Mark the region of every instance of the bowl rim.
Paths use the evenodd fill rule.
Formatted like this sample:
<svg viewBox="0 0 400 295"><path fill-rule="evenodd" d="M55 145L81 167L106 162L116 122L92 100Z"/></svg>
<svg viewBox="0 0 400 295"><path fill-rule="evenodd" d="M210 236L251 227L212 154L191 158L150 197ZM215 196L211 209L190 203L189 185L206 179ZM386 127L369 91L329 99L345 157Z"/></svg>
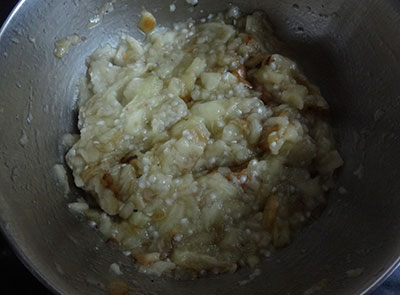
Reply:
<svg viewBox="0 0 400 295"><path fill-rule="evenodd" d="M48 279L38 266L35 265L19 246L12 232L8 228L7 223L1 215L0 218L0 230L3 235L6 239L13 252L32 275L45 287L55 295L60 295L64 294L55 284ZM384 270L382 274L378 277L375 280L371 285L363 286L360 294L365 295L370 294L380 286L389 276L393 274L396 269L400 266L400 256L398 256L394 262ZM8 27L13 19L18 13L23 6L27 0L18 0L17 4L13 8L3 23L0 27L0 44Z"/></svg>

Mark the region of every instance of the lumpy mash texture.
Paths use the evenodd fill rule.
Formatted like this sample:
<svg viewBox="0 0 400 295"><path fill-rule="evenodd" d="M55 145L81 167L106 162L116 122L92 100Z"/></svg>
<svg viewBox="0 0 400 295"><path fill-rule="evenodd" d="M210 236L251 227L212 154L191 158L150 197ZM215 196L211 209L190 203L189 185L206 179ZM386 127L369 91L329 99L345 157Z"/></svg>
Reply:
<svg viewBox="0 0 400 295"><path fill-rule="evenodd" d="M241 266L248 265L254 267L259 263L261 255L290 243L293 233L318 214L325 203L325 193L332 185L332 174L342 163L329 127L323 117L328 106L317 87L307 80L294 61L282 55L282 45L274 36L270 25L260 13L241 17L236 9L226 14L221 14L198 23L191 21L174 25L172 29L160 28L149 34L143 44L125 34L116 48L107 45L96 50L87 60L88 70L87 81L80 86L79 115L80 139L66 155L67 162L73 173L76 185L92 194L99 207L76 206L90 219L95 222L107 239L115 241L136 260L140 271L158 275L165 274L179 278L193 277L208 273L234 272Z"/></svg>

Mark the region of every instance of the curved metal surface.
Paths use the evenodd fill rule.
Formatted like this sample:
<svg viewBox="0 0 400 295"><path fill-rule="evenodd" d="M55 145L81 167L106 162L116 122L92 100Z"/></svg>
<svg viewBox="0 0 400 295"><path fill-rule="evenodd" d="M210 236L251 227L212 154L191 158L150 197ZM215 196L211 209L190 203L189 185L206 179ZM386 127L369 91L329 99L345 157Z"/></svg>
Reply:
<svg viewBox="0 0 400 295"><path fill-rule="evenodd" d="M275 1L231 1L247 13L257 8L266 11L276 28L278 35L291 47L293 55L316 82L331 105L332 121L346 162L337 184L347 189L347 194L331 193L329 204L322 217L301 232L290 246L276 253L262 264L262 274L246 285L240 287L237 282L247 279L251 271L245 268L234 274L188 281L176 281L164 278L153 278L136 272L130 259L111 246L102 241L101 235L67 210L66 205L82 193L74 188L68 197L64 197L64 188L58 184L53 172L54 163L63 163L62 135L75 130L76 116L74 109L78 78L85 73L85 58L101 44L116 44L119 35L125 31L140 39L144 37L136 27L139 15L143 7L152 12L160 24L169 25L175 21L201 17L227 8L228 3L209 0L200 0L193 12L185 1L176 1L177 10L171 14L168 0L140 1L119 0L114 3L114 9L94 28L88 29L89 19L97 14L106 2L98 0L38 1L22 1L4 26L0 34L0 208L1 226L27 266L58 294L106 294L108 284L116 279L127 281L136 294L258 294L301 294L322 280L327 283L319 294L351 295L367 293L398 264L400 251L400 215L397 211L400 207L400 169L400 120L398 115L400 106L400 3L393 0L379 1L331 0ZM72 48L61 61L53 56L54 41L75 33L87 40ZM110 263L119 262L125 274L116 278L109 270ZM346 275L347 270L362 268L364 273L352 279Z"/></svg>

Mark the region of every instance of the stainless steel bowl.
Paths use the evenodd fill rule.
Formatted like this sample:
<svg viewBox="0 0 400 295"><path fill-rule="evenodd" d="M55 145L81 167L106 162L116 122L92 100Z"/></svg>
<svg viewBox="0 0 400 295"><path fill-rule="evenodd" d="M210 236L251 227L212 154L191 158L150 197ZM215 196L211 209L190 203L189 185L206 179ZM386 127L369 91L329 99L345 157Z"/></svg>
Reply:
<svg viewBox="0 0 400 295"><path fill-rule="evenodd" d="M79 77L85 73L85 58L101 44L110 43L115 45L121 33L126 32L140 39L144 38L136 27L138 16L143 7L152 12L160 24L165 25L190 17L197 18L228 8L228 1L202 0L190 13L190 6L184 1L176 0L177 9L173 14L168 10L172 1L117 0L114 4L115 10L105 15L100 24L90 30L87 26L89 19L99 13L105 2L101 0L84 0L64 1L50 0L46 1L21 1L0 32L0 204L1 226L24 263L48 286L57 294L103 294L116 278L109 270L110 263L119 262L125 274L116 279L127 281L136 294L300 294L324 280L325 286L319 294L363 294L372 289L395 268L399 261L400 247L400 168L400 25L400 2L393 0L303 0L248 0L231 0L246 12L261 8L267 13L275 26L279 36L291 46L294 57L298 59L308 75L320 86L331 107L332 119L345 163L337 183L348 191L345 195L333 190L329 198L329 204L322 217L301 232L290 246L276 253L262 264L262 274L246 285L240 286L237 282L247 279L252 270L244 269L235 274L188 281L176 281L164 278L156 278L137 273L130 260L117 249L103 242L100 234L67 211L67 204L82 192L74 189L68 198L64 197L64 188L58 185L53 172L54 163L63 163L65 150L61 142L63 135L76 130L76 115L74 108ZM86 37L86 41L75 47L61 60L54 58L54 41L74 33ZM345 272L359 268L363 269L361 276L349 277Z"/></svg>

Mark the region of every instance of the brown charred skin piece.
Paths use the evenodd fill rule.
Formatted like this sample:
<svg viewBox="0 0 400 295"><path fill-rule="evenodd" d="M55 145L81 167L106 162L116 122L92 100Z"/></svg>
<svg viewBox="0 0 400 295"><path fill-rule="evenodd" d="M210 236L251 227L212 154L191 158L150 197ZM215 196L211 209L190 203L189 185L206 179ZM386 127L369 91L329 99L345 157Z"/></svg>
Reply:
<svg viewBox="0 0 400 295"><path fill-rule="evenodd" d="M274 102L274 98L271 93L264 88L263 88L261 92L261 97L260 97L262 101L263 101L265 105L271 105L272 102Z"/></svg>
<svg viewBox="0 0 400 295"><path fill-rule="evenodd" d="M263 64L265 65L269 65L273 60L271 55L269 56L264 60Z"/></svg>
<svg viewBox="0 0 400 295"><path fill-rule="evenodd" d="M118 200L120 197L120 185L114 182L110 174L109 173L105 173L102 178L101 180L101 184L102 184L104 188L106 188L110 190L114 193L114 195Z"/></svg>
<svg viewBox="0 0 400 295"><path fill-rule="evenodd" d="M142 174L138 165L137 164L137 158L133 158L135 159L132 159L128 162L129 164L130 165L135 169L136 173L136 177L141 177L142 175Z"/></svg>
<svg viewBox="0 0 400 295"><path fill-rule="evenodd" d="M214 168L210 170L208 170L207 174L211 174L219 172L218 171L218 167L217 167L215 168Z"/></svg>
<svg viewBox="0 0 400 295"><path fill-rule="evenodd" d="M317 87L310 82L304 77L300 76L295 76L294 78L297 84L301 85L305 87L306 87L310 94L315 95L320 95L320 92Z"/></svg>
<svg viewBox="0 0 400 295"><path fill-rule="evenodd" d="M226 177L227 180L232 181L235 179L240 180L242 176L244 176L246 177L246 181L240 185L242 186L246 185L249 181L250 179L250 175L246 172L240 171L242 172L234 172L230 174L229 173Z"/></svg>
<svg viewBox="0 0 400 295"><path fill-rule="evenodd" d="M254 55L249 57L249 58L245 63L245 67L248 69L260 68L263 63L270 55L269 55L266 53L259 53Z"/></svg>
<svg viewBox="0 0 400 295"><path fill-rule="evenodd" d="M254 38L254 36L250 34L248 35L247 35L244 41L247 46Z"/></svg>
<svg viewBox="0 0 400 295"><path fill-rule="evenodd" d="M120 159L119 163L122 164L126 164L130 163L130 161L137 159L137 156L135 155L127 155Z"/></svg>
<svg viewBox="0 0 400 295"><path fill-rule="evenodd" d="M145 259L144 259L142 255L138 254L133 255L132 253L132 255L137 262L143 265L148 265L148 264Z"/></svg>
<svg viewBox="0 0 400 295"><path fill-rule="evenodd" d="M183 97L180 98L187 104L190 104L188 103L192 102L192 98L190 94L187 95Z"/></svg>
<svg viewBox="0 0 400 295"><path fill-rule="evenodd" d="M106 242L108 244L114 247L119 247L119 243L118 240L113 237L111 237L107 239Z"/></svg>
<svg viewBox="0 0 400 295"><path fill-rule="evenodd" d="M91 166L87 169L82 172L81 174L81 178L86 182L93 178L98 172L99 165L98 164L95 166Z"/></svg>
<svg viewBox="0 0 400 295"><path fill-rule="evenodd" d="M295 76L294 78L297 84L304 86L309 90L310 87L310 83L305 79L299 76Z"/></svg>
<svg viewBox="0 0 400 295"><path fill-rule="evenodd" d="M180 231L180 229L176 226L174 226L171 230L166 238L166 241L172 245L172 246L177 242L174 240L174 236L178 234ZM202 205L200 201L200 206L201 206L205 205L203 203Z"/></svg>
<svg viewBox="0 0 400 295"><path fill-rule="evenodd" d="M257 146L263 151L269 151L269 149L268 136L263 132L261 136Z"/></svg>
<svg viewBox="0 0 400 295"><path fill-rule="evenodd" d="M258 83L257 83L256 79L254 79L253 77L249 79L254 87L254 90L261 93L260 99L264 102L265 105L270 105L268 106L274 105L276 104L275 100L272 94L263 86Z"/></svg>
<svg viewBox="0 0 400 295"><path fill-rule="evenodd" d="M246 81L247 75L247 74L246 70L244 66L240 66L239 68L232 73L238 80L239 82L244 84L247 88L252 89L253 87L253 86L247 79Z"/></svg>
<svg viewBox="0 0 400 295"><path fill-rule="evenodd" d="M279 198L275 195L271 195L267 200L264 209L264 213L262 223L263 227L269 232L272 233L275 223L277 217L278 209L280 205L279 202Z"/></svg>
<svg viewBox="0 0 400 295"><path fill-rule="evenodd" d="M268 138L269 134L273 132L277 132L279 129L279 125L275 125L271 126L265 126L261 134L260 139L258 143L258 147L262 150L264 151L268 151L270 150L269 148L270 142L269 144Z"/></svg>
<svg viewBox="0 0 400 295"><path fill-rule="evenodd" d="M219 243L223 238L225 233L225 228L224 224L216 224L213 228L213 239L215 243Z"/></svg>
<svg viewBox="0 0 400 295"><path fill-rule="evenodd" d="M112 183L113 181L109 173L105 173L102 178L101 180L101 184L106 188L110 188L109 187Z"/></svg>
<svg viewBox="0 0 400 295"><path fill-rule="evenodd" d="M232 181L235 179L239 180L243 176L247 177L245 183L240 184L243 186L247 184L250 180L251 177L250 176L248 172L242 171L248 167L250 160L235 166L230 166L229 168L233 172L225 176L228 181Z"/></svg>
<svg viewBox="0 0 400 295"><path fill-rule="evenodd" d="M240 172L246 168L247 168L249 161L248 161L246 162L245 162L241 164L235 166L231 166L229 167L232 172L237 173L235 172Z"/></svg>

